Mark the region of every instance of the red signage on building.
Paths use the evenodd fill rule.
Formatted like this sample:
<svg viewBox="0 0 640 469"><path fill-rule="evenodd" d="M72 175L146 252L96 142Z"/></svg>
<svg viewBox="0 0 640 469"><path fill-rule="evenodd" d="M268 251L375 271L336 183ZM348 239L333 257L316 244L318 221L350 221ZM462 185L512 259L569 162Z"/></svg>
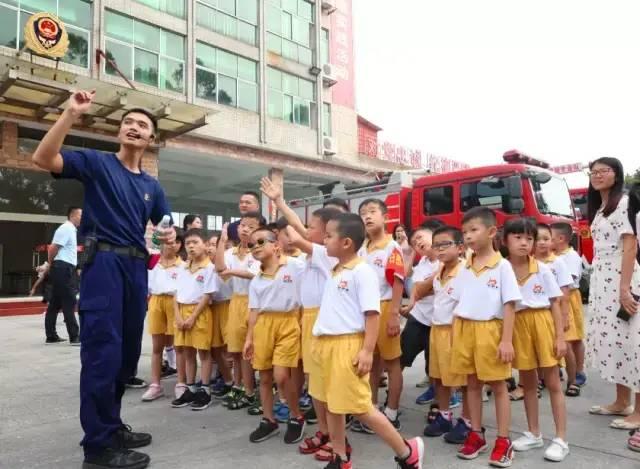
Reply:
<svg viewBox="0 0 640 469"><path fill-rule="evenodd" d="M562 165L550 168L553 171L559 174L567 174L581 172L587 166L581 163L574 163L570 164Z"/></svg>
<svg viewBox="0 0 640 469"><path fill-rule="evenodd" d="M352 0L336 0L336 4L337 10L331 14L330 53L330 59L331 65L335 68L338 81L332 88L332 103L355 109L355 77L352 18Z"/></svg>

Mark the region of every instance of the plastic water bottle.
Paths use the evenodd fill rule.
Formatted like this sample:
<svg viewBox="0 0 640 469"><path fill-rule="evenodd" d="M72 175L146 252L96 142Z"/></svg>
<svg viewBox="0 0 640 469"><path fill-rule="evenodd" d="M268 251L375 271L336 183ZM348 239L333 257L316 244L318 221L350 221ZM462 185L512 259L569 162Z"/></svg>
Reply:
<svg viewBox="0 0 640 469"><path fill-rule="evenodd" d="M161 221L154 231L152 238L152 242L154 246L159 247L161 243L158 238L160 232L167 229L171 226L171 219L170 215L164 215Z"/></svg>

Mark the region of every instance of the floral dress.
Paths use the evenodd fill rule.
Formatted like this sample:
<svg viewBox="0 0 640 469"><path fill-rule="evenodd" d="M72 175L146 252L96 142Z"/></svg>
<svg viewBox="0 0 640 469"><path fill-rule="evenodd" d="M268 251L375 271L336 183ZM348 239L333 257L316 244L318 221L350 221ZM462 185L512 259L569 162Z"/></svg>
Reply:
<svg viewBox="0 0 640 469"><path fill-rule="evenodd" d="M630 387L635 392L640 392L640 314L634 315L628 323L616 317L620 308L619 293L622 259L622 235L634 233L628 218L628 197L623 195L615 211L605 218L599 209L592 223L591 228L594 245L594 255L590 280L589 312L590 316L587 343L587 357L591 366L598 369L602 378L608 381ZM632 283L632 290L636 293L640 292L640 268L636 262Z"/></svg>

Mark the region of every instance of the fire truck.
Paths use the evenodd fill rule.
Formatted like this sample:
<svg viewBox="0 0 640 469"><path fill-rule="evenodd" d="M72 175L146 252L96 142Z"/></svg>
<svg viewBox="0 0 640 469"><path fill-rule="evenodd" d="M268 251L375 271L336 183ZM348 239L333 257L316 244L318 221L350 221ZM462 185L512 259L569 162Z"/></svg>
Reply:
<svg viewBox="0 0 640 469"><path fill-rule="evenodd" d="M323 186L317 196L289 201L290 205L304 221L308 220L313 211L321 207L326 199L338 197L346 200L352 211L356 211L363 200L373 197L383 199L388 208L388 231L391 232L396 224L401 224L413 230L427 220L436 218L449 225L460 227L464 213L473 207L484 206L495 210L500 227L508 219L517 216L527 216L543 223L565 222L571 224L575 232L574 243L578 249L580 245L579 225L566 181L548 168L550 164L515 150L510 150L503 154L503 164L478 167L440 174L433 174L412 170L389 173L378 176L375 182L359 185L345 185L337 183Z"/></svg>
<svg viewBox="0 0 640 469"><path fill-rule="evenodd" d="M580 250L585 262L590 265L593 259L593 241L591 237L590 225L588 220L587 203L587 188L579 188L575 189L571 189L570 194L575 208L579 226L580 240Z"/></svg>

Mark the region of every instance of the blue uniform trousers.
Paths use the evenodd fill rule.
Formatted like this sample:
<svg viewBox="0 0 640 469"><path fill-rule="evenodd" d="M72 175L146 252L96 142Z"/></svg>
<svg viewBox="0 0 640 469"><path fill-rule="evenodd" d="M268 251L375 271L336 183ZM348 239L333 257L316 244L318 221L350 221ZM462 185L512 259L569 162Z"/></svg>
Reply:
<svg viewBox="0 0 640 469"><path fill-rule="evenodd" d="M86 454L95 454L111 444L114 432L123 424L120 415L122 398L127 379L134 375L139 358L146 311L147 287L147 270L145 261L138 258L117 255L112 252L97 252L94 261L82 271L79 308L81 349L80 404L80 419L85 435L81 443Z"/></svg>

